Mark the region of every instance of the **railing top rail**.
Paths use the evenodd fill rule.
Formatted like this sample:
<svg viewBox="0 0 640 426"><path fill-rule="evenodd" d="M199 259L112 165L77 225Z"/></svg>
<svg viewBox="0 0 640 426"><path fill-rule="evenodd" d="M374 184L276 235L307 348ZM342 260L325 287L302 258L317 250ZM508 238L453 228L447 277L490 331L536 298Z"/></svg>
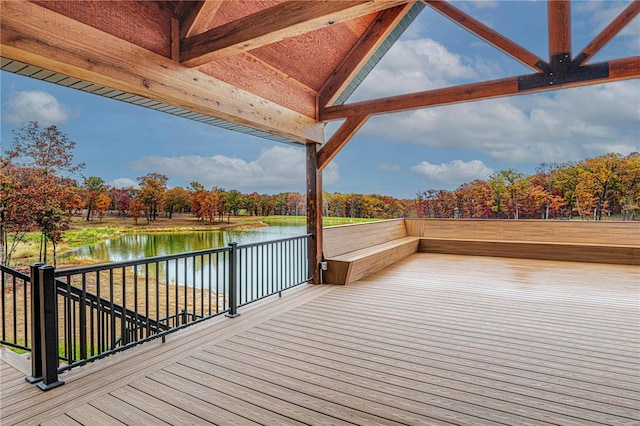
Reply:
<svg viewBox="0 0 640 426"><path fill-rule="evenodd" d="M18 271L8 267L2 264L0 264L0 270L3 272L8 273L18 278L26 281L30 281L30 277L27 275Z"/></svg>
<svg viewBox="0 0 640 426"><path fill-rule="evenodd" d="M239 245L237 247L238 249L249 248L264 245L290 241L302 239L311 237L313 235L311 234L303 234L305 235L283 238L281 239L265 241L247 244Z"/></svg>
<svg viewBox="0 0 640 426"><path fill-rule="evenodd" d="M152 257L135 260L119 262L107 263L82 267L62 269L56 270L55 277L61 277L79 274L132 266L137 266L146 264L197 256L231 251L229 247L222 247L220 248L210 249L188 252L169 255Z"/></svg>

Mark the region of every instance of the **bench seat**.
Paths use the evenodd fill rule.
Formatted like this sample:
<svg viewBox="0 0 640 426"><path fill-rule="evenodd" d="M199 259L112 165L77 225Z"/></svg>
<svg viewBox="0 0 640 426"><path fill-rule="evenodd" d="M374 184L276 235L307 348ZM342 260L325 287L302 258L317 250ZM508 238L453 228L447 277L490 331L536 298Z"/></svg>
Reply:
<svg viewBox="0 0 640 426"><path fill-rule="evenodd" d="M394 240L335 256L331 258L325 259L328 264L328 268L323 275L323 281L327 283L338 284L348 284L387 267L400 260L418 251L420 237L403 237Z"/></svg>
<svg viewBox="0 0 640 426"><path fill-rule="evenodd" d="M480 239L421 237L418 249L419 252L467 255L475 255L501 257L584 262L617 264L640 265L640 246L636 245L568 242L520 241L515 241Z"/></svg>

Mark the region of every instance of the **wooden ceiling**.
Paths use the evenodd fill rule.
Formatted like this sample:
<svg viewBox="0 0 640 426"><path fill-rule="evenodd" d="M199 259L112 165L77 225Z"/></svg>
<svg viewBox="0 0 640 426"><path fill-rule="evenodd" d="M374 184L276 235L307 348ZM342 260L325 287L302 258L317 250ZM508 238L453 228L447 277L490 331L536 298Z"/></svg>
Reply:
<svg viewBox="0 0 640 426"><path fill-rule="evenodd" d="M175 109L199 118L206 117L244 129L249 129L295 143L324 143L324 121L348 119L320 154L318 163L322 168L371 115L430 106L640 77L639 57L625 58L597 65L588 64L589 59L639 13L640 2L635 1L584 49L576 54L571 52L570 1L549 1L549 58L540 58L444 1L370 0L328 0L302 1L260 0L153 1L52 1L2 0L1 19L1 54L4 66L13 62L30 66L36 75L42 70L76 79L96 93L104 94L106 88L141 99L150 107ZM429 6L532 69L531 75L351 104L342 104L357 75L368 69L400 34L425 4Z"/></svg>

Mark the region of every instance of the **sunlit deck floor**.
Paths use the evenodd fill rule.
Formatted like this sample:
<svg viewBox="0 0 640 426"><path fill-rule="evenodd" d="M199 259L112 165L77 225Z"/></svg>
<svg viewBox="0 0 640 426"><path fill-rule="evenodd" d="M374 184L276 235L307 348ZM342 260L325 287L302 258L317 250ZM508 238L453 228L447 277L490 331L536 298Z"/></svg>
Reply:
<svg viewBox="0 0 640 426"><path fill-rule="evenodd" d="M517 424L638 424L640 420L640 352L639 267L426 254L418 254L378 274L346 287L310 286L285 293L284 297L244 309L238 319L219 318L168 337L166 343L153 342L62 375L66 385L45 393L17 379L9 367L2 366L1 424L27 423L64 424L257 424L467 424L472 425Z"/></svg>

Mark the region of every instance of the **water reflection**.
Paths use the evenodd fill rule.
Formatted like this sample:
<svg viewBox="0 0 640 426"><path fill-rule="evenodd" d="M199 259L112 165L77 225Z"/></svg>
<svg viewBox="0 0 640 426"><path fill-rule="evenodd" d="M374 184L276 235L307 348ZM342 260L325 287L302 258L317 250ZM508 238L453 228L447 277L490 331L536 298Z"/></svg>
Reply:
<svg viewBox="0 0 640 426"><path fill-rule="evenodd" d="M306 233L305 226L270 226L268 227L237 231L203 231L172 233L141 233L123 235L119 237L75 250L61 255L62 259L74 256L93 258L97 263L106 262L116 262L202 250L227 246L231 241L240 244L248 244L302 235Z"/></svg>

